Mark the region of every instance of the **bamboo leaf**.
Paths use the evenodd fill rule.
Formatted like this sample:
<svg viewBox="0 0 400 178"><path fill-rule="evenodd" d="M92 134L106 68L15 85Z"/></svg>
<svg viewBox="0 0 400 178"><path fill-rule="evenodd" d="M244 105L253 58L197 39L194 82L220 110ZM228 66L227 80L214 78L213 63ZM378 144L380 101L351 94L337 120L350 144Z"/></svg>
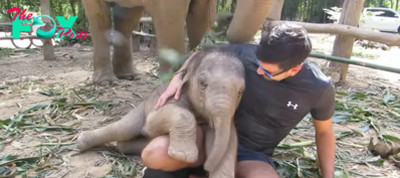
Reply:
<svg viewBox="0 0 400 178"><path fill-rule="evenodd" d="M387 135L383 134L383 136L382 134L383 138L393 141L398 142L400 142L400 138L395 136L389 135Z"/></svg>

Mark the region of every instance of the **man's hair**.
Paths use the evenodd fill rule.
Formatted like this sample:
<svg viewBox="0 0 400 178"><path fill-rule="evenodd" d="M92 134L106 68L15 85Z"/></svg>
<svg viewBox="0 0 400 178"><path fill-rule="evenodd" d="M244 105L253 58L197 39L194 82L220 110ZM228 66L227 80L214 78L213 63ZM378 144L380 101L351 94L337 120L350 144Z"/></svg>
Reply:
<svg viewBox="0 0 400 178"><path fill-rule="evenodd" d="M309 38L306 30L300 26L293 24L283 23L276 26L269 30L268 27L264 27L261 39L258 47L256 51L256 55L258 59L263 62L268 63L278 64L280 68L284 69L288 69L304 62L310 53L312 48L311 40Z"/></svg>

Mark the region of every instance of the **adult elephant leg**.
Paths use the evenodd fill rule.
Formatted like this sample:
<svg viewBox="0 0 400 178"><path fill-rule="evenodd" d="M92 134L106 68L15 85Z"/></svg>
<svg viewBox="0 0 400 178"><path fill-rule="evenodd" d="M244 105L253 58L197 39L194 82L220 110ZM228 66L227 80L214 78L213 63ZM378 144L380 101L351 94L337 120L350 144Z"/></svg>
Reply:
<svg viewBox="0 0 400 178"><path fill-rule="evenodd" d="M190 50L191 50L196 47L200 43L202 38L207 30L210 30L215 18L216 14L217 0L192 0L189 6L188 14L187 15L186 22L187 32L189 40L189 44Z"/></svg>
<svg viewBox="0 0 400 178"><path fill-rule="evenodd" d="M112 64L113 64L113 70L116 76L120 79L124 79L133 80L137 75L136 69L133 65L132 56L132 43L131 45L132 37L132 30L137 27L144 10L144 7L125 8L118 5L113 6L113 13L114 25L116 32L119 32L123 36L119 37L115 36L115 43L113 43L114 48Z"/></svg>
<svg viewBox="0 0 400 178"><path fill-rule="evenodd" d="M91 35L92 43L94 49L93 54L93 68L94 66L93 80L92 78L94 84L105 85L114 84L118 80L112 71L112 67L110 59L110 52L109 43L107 39L108 37L107 31L111 29L111 15L110 8L105 1L101 0L82 0L85 9L85 13L88 19L89 23L89 27Z"/></svg>
<svg viewBox="0 0 400 178"><path fill-rule="evenodd" d="M237 0L237 4L233 18L227 32L227 40L231 43L240 43L247 42L252 40L254 36L260 28L265 20L265 19L270 12L273 5L274 0Z"/></svg>
<svg viewBox="0 0 400 178"><path fill-rule="evenodd" d="M144 3L146 9L152 17L156 35L158 49L163 48L169 48L173 49L182 54L186 53L185 45L184 41L185 37L184 23L186 18L190 0L145 0ZM170 69L170 65L165 62L160 62L160 72L162 73L166 72Z"/></svg>

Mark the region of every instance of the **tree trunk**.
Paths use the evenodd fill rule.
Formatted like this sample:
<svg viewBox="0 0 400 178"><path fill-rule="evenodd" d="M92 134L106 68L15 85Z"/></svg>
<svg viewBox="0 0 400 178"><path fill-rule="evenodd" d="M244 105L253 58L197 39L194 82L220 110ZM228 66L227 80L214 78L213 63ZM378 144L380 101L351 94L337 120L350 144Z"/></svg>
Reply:
<svg viewBox="0 0 400 178"><path fill-rule="evenodd" d="M55 60L56 58L54 53L54 49L52 41L52 38L47 38L49 39L42 39L43 47L42 46L44 56L44 60ZM44 15L49 15L50 17L50 0L41 0L41 14ZM47 24L43 27L43 30L48 31L51 29L51 20L48 18L43 16L42 21ZM56 25L55 23L54 25Z"/></svg>
<svg viewBox="0 0 400 178"><path fill-rule="evenodd" d="M383 0L379 0L379 7L383 7Z"/></svg>
<svg viewBox="0 0 400 178"><path fill-rule="evenodd" d="M152 54L157 54L157 42L155 37L143 37L144 40L143 40L146 45L149 49ZM153 24L151 23L143 23L143 27L142 28L144 33L151 34L155 34L155 29ZM145 11L143 16L146 17L150 17L148 13Z"/></svg>
<svg viewBox="0 0 400 178"><path fill-rule="evenodd" d="M284 3L284 0L275 0L274 4L273 2L273 8L272 6L271 11L268 15L267 18L270 20L281 20L281 16Z"/></svg>
<svg viewBox="0 0 400 178"><path fill-rule="evenodd" d="M339 22L339 24L343 24L351 26L357 26L359 23L363 6L365 0L345 0L343 6ZM350 59L352 54L353 46L355 39L354 37L343 35L337 35L334 44L332 55L333 56L348 58ZM347 74L349 66L348 64L339 63L335 62L330 62L330 66L331 70L335 73L341 73L339 81L345 81Z"/></svg>
<svg viewBox="0 0 400 178"><path fill-rule="evenodd" d="M150 38L149 46L148 46L152 54L157 54L157 39L155 38ZM156 33L155 30L154 26L152 25L151 24L149 31L150 33L148 34L154 34Z"/></svg>
<svg viewBox="0 0 400 178"><path fill-rule="evenodd" d="M77 14L75 8L75 4L73 0L69 0L70 6L72 13L73 16L77 16L75 15Z"/></svg>
<svg viewBox="0 0 400 178"><path fill-rule="evenodd" d="M398 10L398 6L399 0L396 0L395 9L396 10Z"/></svg>
<svg viewBox="0 0 400 178"><path fill-rule="evenodd" d="M11 4L11 0L7 0L6 2L7 6L7 10L8 9L12 8ZM12 17L11 13L7 13L7 15L9 18L10 21L12 18ZM18 6L17 5L17 7L18 7Z"/></svg>

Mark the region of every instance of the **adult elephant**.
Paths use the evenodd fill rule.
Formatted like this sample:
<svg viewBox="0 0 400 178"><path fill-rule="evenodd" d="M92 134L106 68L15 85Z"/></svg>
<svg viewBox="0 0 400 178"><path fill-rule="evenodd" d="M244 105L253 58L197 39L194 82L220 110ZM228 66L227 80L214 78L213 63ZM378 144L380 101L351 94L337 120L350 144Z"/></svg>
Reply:
<svg viewBox="0 0 400 178"><path fill-rule="evenodd" d="M119 79L134 79L137 74L132 60L131 49L131 38L132 30L137 27L144 10L148 12L152 18L156 33L157 43L157 48L171 48L176 50L181 53L185 53L185 42L184 44L185 32L184 25L186 21L187 34L189 39L189 44L190 50L199 44L204 33L210 28L216 14L217 0L82 0L89 22L91 36L94 49L93 62L94 68L93 83L103 85L113 84ZM269 13L274 0L238 0L233 19L227 32L227 40L231 43L238 43L250 41L256 33ZM122 43L113 44L114 50L111 63L110 59L109 36L108 33L112 26L111 19L111 14L114 21L114 29L123 35ZM169 67L167 64L160 64L161 72L167 71Z"/></svg>

